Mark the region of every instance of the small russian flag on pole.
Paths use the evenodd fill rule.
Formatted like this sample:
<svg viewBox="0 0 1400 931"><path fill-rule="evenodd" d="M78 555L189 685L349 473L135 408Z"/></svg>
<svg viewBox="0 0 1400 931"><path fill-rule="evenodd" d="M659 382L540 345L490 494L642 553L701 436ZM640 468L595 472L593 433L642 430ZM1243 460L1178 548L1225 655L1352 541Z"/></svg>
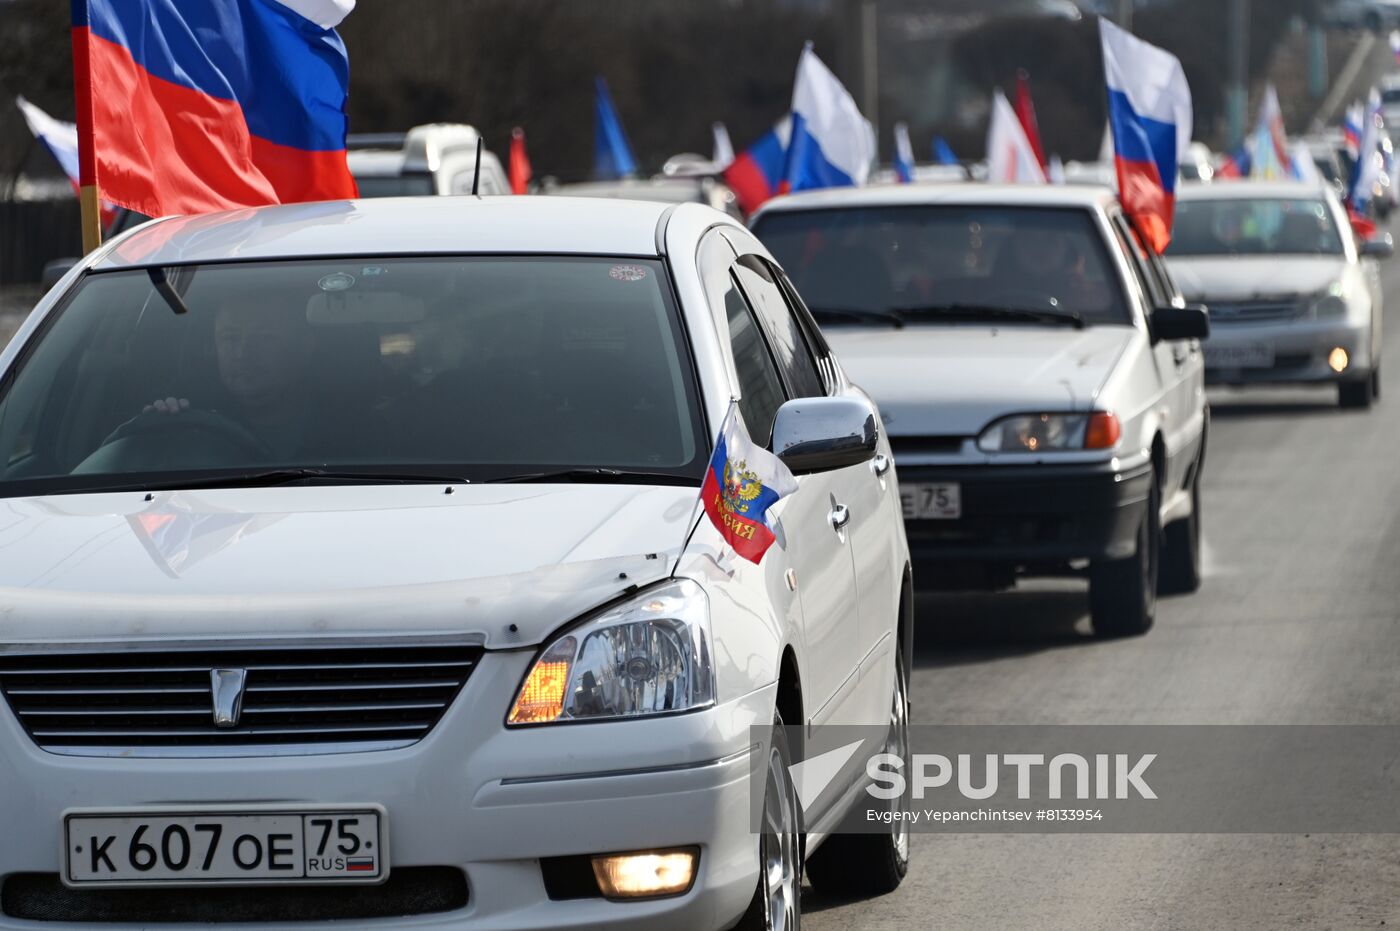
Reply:
<svg viewBox="0 0 1400 931"><path fill-rule="evenodd" d="M786 465L776 456L753 443L739 416L737 405L731 402L721 427L701 491L703 508L720 534L742 558L758 564L776 539L769 515L769 509L782 498L798 489L798 483Z"/></svg>

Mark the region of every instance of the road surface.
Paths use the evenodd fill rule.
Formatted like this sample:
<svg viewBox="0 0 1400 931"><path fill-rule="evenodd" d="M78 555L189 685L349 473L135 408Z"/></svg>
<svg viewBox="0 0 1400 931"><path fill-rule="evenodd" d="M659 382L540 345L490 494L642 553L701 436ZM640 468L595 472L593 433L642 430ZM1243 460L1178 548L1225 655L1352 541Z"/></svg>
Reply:
<svg viewBox="0 0 1400 931"><path fill-rule="evenodd" d="M1002 595L940 595L920 598L912 691L913 723L968 724L1400 724L1400 264L1399 260L1382 270L1391 313L1385 341L1384 402L1369 412L1342 412L1332 389L1211 390L1212 428L1204 485L1206 579L1199 594L1160 602L1156 627L1144 637L1106 643L1090 638L1084 585L1051 581ZM897 893L875 900L845 904L806 890L804 924L807 929L1029 929L1372 928L1400 926L1400 835L935 835L914 834L911 872Z"/></svg>

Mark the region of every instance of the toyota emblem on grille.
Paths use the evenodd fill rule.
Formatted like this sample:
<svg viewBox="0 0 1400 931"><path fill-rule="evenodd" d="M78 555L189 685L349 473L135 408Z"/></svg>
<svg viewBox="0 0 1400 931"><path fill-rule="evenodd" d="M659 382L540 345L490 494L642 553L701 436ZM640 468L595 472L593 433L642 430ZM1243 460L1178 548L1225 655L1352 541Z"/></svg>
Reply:
<svg viewBox="0 0 1400 931"><path fill-rule="evenodd" d="M212 669L210 673L211 691L213 702L213 716L215 727L230 728L237 726L239 720L246 679L246 669Z"/></svg>

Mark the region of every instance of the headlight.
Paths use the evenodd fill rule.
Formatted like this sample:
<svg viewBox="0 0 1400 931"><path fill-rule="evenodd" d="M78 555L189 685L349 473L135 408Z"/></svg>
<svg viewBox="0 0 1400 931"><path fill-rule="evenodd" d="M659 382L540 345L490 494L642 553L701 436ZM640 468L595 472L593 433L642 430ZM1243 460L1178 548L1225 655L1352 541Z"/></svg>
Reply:
<svg viewBox="0 0 1400 931"><path fill-rule="evenodd" d="M646 716L686 711L713 705L715 692L708 604L700 585L680 579L655 587L582 623L550 643L537 657L516 697L506 724L519 725Z"/></svg>
<svg viewBox="0 0 1400 931"><path fill-rule="evenodd" d="M1314 296L1311 302L1310 308L1314 316L1319 319L1328 319L1346 316L1348 307L1343 295L1342 283L1338 282Z"/></svg>
<svg viewBox="0 0 1400 931"><path fill-rule="evenodd" d="M994 422L979 435L976 446L984 452L1010 452L1029 453L1072 451L1113 448L1121 436L1121 426L1115 414L1100 411L1080 414L1050 413L1015 415Z"/></svg>

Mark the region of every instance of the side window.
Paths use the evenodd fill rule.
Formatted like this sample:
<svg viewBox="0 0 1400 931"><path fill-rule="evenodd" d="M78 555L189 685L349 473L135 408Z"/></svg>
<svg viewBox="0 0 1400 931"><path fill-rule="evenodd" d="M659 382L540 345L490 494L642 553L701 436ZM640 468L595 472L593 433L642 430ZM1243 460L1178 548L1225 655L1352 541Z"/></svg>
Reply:
<svg viewBox="0 0 1400 931"><path fill-rule="evenodd" d="M778 374L753 312L736 287L730 287L723 296L728 321L732 350L741 393L739 408L751 437L757 443L765 447L770 444L773 424L778 409L785 400Z"/></svg>
<svg viewBox="0 0 1400 931"><path fill-rule="evenodd" d="M772 342L775 359L793 397L820 397L827 393L813 356L792 309L778 283L776 273L756 255L747 255L740 258L733 270L750 304L755 308Z"/></svg>
<svg viewBox="0 0 1400 931"><path fill-rule="evenodd" d="M1160 286L1154 279L1147 264L1146 251L1142 247L1126 221L1119 215L1115 215L1111 220L1121 248L1129 259L1129 265L1133 272L1139 292L1149 311L1160 304L1164 299L1160 292Z"/></svg>

